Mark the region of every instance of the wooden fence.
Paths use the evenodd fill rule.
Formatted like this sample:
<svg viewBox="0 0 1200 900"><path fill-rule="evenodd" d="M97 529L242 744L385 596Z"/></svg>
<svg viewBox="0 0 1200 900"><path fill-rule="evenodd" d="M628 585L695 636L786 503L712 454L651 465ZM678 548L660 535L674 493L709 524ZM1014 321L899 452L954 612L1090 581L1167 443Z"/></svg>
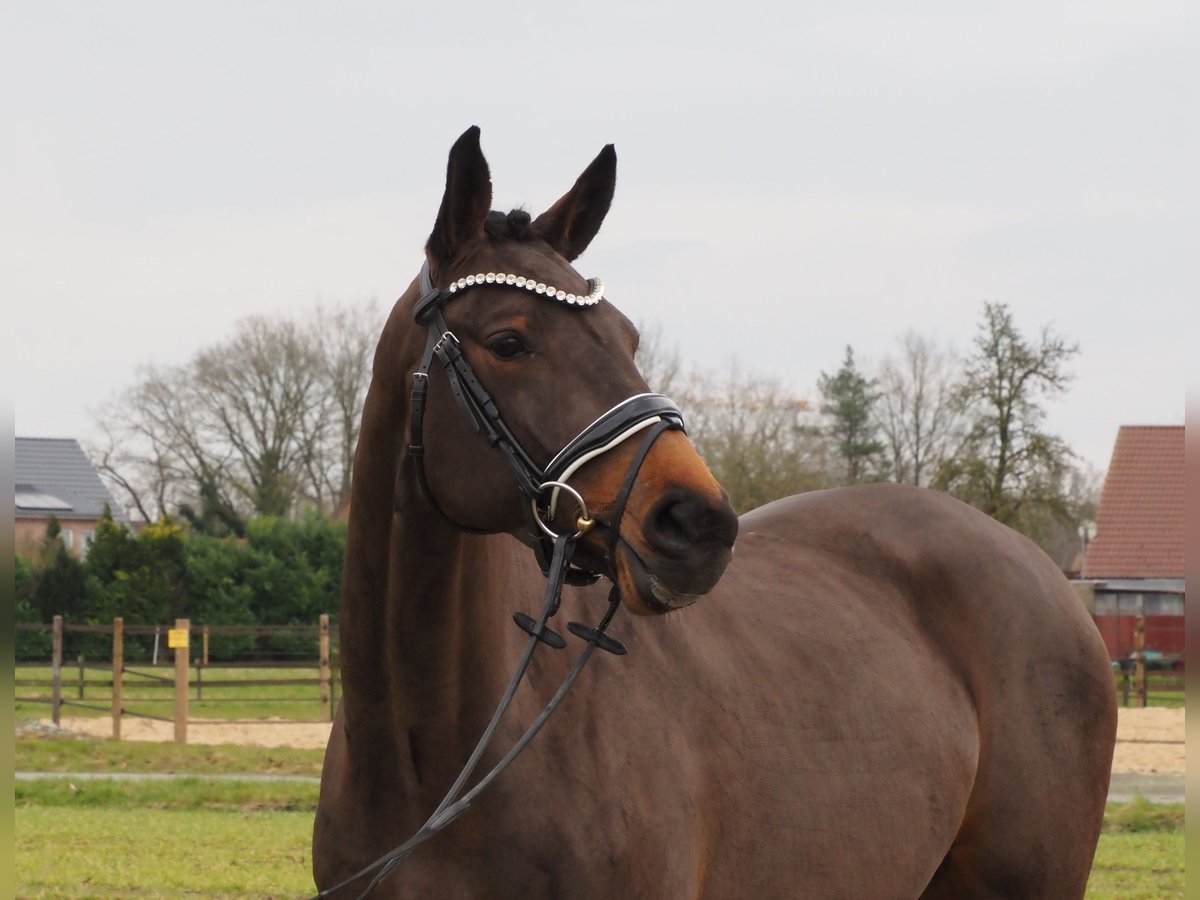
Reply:
<svg viewBox="0 0 1200 900"><path fill-rule="evenodd" d="M1183 694L1185 690L1185 680L1182 657L1176 659L1152 658L1146 653L1146 617L1139 615L1135 620L1132 633L1134 649L1128 657L1113 661L1116 672L1119 704L1123 706L1147 707L1151 698L1161 700Z"/></svg>
<svg viewBox="0 0 1200 900"><path fill-rule="evenodd" d="M328 614L321 615L316 626L208 625L193 627L188 619L177 619L173 626L126 626L122 618L114 619L112 625L65 624L61 616L55 616L51 625L17 624L17 630L50 633L51 677L47 679L15 678L16 702L50 704L52 722L60 725L63 707L110 713L113 739L121 739L121 719L130 716L174 722L174 740L186 744L190 699L202 700L204 690L297 687L312 687L319 706L319 721L333 721L339 682ZM252 659L209 666L209 637L218 637L316 639L317 659L280 661ZM111 662L89 664L81 654L76 658L77 678L73 681L64 671L64 636L69 635L111 635ZM204 678L205 670L257 669L266 671L272 668L317 669L313 678ZM128 707L125 688L135 682L139 691L171 690L171 697L143 699L138 703L173 702L172 716L156 715ZM126 658L126 638L133 636L153 637L153 659L149 665L137 665ZM314 698L242 697L222 702L277 704L292 702L311 703ZM87 701L86 690L107 692L109 703L102 707ZM173 656L170 676L161 674L160 649ZM35 696L20 696L22 688L49 688L49 698L43 692ZM98 680L85 677L88 670L111 673L110 678ZM257 722L262 720L228 719L229 722ZM282 722L314 721L278 718ZM165 634L167 647L161 648L161 638Z"/></svg>

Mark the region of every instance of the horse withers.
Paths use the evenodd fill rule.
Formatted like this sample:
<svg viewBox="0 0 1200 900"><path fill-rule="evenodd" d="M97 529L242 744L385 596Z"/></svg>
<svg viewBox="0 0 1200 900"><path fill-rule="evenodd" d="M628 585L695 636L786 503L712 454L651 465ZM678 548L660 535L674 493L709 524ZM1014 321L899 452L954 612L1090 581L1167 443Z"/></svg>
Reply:
<svg viewBox="0 0 1200 900"><path fill-rule="evenodd" d="M564 616L594 622L605 608L606 581L631 613L612 623L627 655L599 654L537 737L471 805L378 882L374 896L457 898L1082 898L1103 815L1115 732L1115 697L1107 655L1088 616L1053 563L1026 539L948 496L914 488L876 485L792 496L735 519L722 490L694 451L669 401L649 392L633 361L637 331L572 264L596 235L614 194L615 153L607 146L567 193L539 217L490 211L492 182L474 128L454 145L424 268L395 306L378 345L355 463L340 619L343 693L327 751L313 840L315 882L332 896L357 896L382 869L352 877L426 827L475 748L530 637L511 623L514 611L532 623L550 577L561 576L561 534L576 533L571 572L599 573L605 582L570 577L561 599ZM550 702L584 644L572 638L564 649L540 645L478 765L490 770Z"/></svg>

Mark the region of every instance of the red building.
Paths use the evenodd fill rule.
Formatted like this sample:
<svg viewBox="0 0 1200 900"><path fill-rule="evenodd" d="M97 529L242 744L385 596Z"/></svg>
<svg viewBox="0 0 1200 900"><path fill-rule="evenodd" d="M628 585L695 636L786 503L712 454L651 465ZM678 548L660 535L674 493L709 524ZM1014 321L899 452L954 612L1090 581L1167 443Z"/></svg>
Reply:
<svg viewBox="0 0 1200 900"><path fill-rule="evenodd" d="M1113 659L1125 658L1134 650L1133 634L1137 616L1145 616L1145 649L1166 654L1184 653L1185 566L1185 434L1183 426L1122 426L1119 431L1097 511L1095 539L1088 546L1081 578L1094 594L1094 617Z"/></svg>

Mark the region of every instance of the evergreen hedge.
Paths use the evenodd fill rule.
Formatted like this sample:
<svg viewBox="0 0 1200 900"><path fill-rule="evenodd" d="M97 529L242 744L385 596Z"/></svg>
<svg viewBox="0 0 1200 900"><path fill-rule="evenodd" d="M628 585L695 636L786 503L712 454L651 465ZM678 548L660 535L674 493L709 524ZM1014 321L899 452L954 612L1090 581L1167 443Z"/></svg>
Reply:
<svg viewBox="0 0 1200 900"><path fill-rule="evenodd" d="M171 625L176 618L190 618L193 628L206 625L313 625L313 638L212 635L209 644L209 659L213 662L252 658L312 658L317 654L315 626L321 613L337 614L346 526L315 512L295 521L265 516L249 521L244 538L195 535L171 518L145 526L135 533L107 515L99 524L85 561L72 557L57 536L57 523L51 520L45 540L30 556L16 556L16 621L49 623L58 614L68 623L109 625L119 615L127 625ZM111 639L106 635L72 634L65 659L83 653L90 662L108 660L111 654ZM49 634L18 631L16 649L18 661L46 660L50 654ZM154 637L128 635L125 641L127 658L149 655Z"/></svg>

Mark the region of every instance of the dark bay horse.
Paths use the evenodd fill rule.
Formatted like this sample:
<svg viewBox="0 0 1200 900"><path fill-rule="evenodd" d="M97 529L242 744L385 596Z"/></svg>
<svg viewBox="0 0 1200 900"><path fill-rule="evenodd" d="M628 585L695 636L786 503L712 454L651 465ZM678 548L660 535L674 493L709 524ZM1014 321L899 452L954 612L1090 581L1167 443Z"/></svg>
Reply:
<svg viewBox="0 0 1200 900"><path fill-rule="evenodd" d="M1032 543L965 505L938 493L886 484L817 492L778 501L736 520L721 489L677 426L649 438L616 439L568 475L596 525L579 539L575 563L613 580L628 611L612 624L629 655L597 654L540 735L463 815L419 848L380 884L374 896L437 898L1079 898L1084 892L1101 823L1115 734L1115 697L1107 655L1089 618L1061 574ZM510 621L514 611L536 612L547 581L533 551L540 542L506 442L497 450L450 371L446 342L456 347L537 471L609 410L627 410L649 394L633 362L636 330L571 264L597 233L613 196L616 154L607 146L566 194L540 217L490 212L492 181L473 128L451 150L445 195L426 249L426 273L399 299L379 342L356 456L340 624L344 694L327 750L313 844L315 882L327 889L403 842L428 819L470 755L529 639ZM540 712L584 645L572 638L565 650L541 646L480 767L487 770ZM594 623L606 606L603 583L564 589L563 616ZM565 492L548 518L552 531L570 530L577 503ZM452 338L429 338L432 297ZM354 897L367 885L365 876L343 892Z"/></svg>

